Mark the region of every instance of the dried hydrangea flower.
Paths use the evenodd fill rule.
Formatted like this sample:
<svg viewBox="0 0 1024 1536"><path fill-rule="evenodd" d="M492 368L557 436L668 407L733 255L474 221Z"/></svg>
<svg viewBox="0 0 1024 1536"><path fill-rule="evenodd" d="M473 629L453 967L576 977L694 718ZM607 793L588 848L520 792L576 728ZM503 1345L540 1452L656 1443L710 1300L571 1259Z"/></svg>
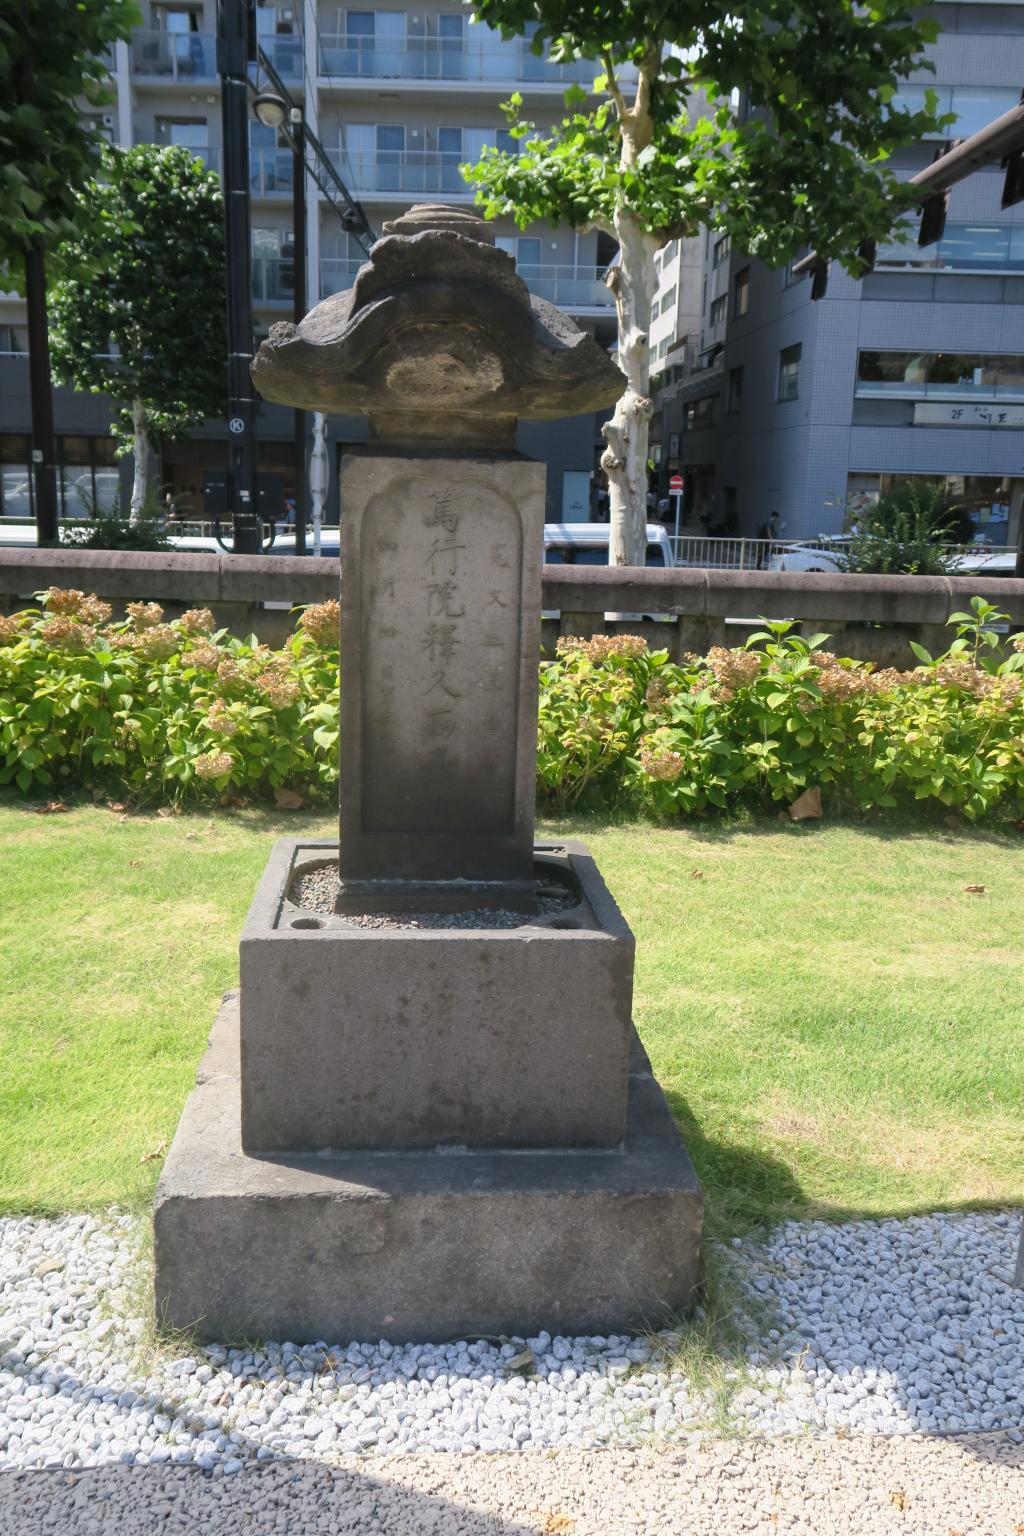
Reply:
<svg viewBox="0 0 1024 1536"><path fill-rule="evenodd" d="M138 653L150 660L163 660L176 653L179 645L179 634L168 624L158 624L144 629L137 635L135 647Z"/></svg>
<svg viewBox="0 0 1024 1536"><path fill-rule="evenodd" d="M183 667L190 667L200 670L212 671L218 668L221 661L221 651L213 644L208 642L202 643L183 653L181 659Z"/></svg>
<svg viewBox="0 0 1024 1536"><path fill-rule="evenodd" d="M52 648L70 650L87 650L95 639L95 631L72 618L59 614L44 621L40 629L41 638Z"/></svg>
<svg viewBox="0 0 1024 1536"><path fill-rule="evenodd" d="M639 758L641 766L650 777L656 780L674 782L680 778L685 768L685 761L682 755L673 751L644 748L640 753Z"/></svg>
<svg viewBox="0 0 1024 1536"><path fill-rule="evenodd" d="M6 616L0 614L0 646L12 643L19 637L20 626L17 615Z"/></svg>
<svg viewBox="0 0 1024 1536"><path fill-rule="evenodd" d="M136 602L127 604L127 613L136 631L142 631L160 624L164 616L164 609L157 602Z"/></svg>
<svg viewBox="0 0 1024 1536"><path fill-rule="evenodd" d="M221 777L230 772L233 766L233 760L230 754L225 751L199 754L195 759L193 764L196 775L201 778L210 780Z"/></svg>
<svg viewBox="0 0 1024 1536"><path fill-rule="evenodd" d="M48 612L55 615L75 616L79 614L85 595L80 589L62 589L51 585L43 595L42 601Z"/></svg>
<svg viewBox="0 0 1024 1536"><path fill-rule="evenodd" d="M336 648L339 643L340 606L334 599L322 603L310 605L302 614L299 621L300 628L318 644L330 648Z"/></svg>
<svg viewBox="0 0 1024 1536"><path fill-rule="evenodd" d="M181 630L186 634L191 636L206 635L212 632L215 627L215 619L212 611L206 608L187 609L181 616L178 622Z"/></svg>
<svg viewBox="0 0 1024 1536"><path fill-rule="evenodd" d="M239 728L238 723L228 712L222 701L216 701L210 708L203 719L204 726L217 734L228 737L234 736Z"/></svg>

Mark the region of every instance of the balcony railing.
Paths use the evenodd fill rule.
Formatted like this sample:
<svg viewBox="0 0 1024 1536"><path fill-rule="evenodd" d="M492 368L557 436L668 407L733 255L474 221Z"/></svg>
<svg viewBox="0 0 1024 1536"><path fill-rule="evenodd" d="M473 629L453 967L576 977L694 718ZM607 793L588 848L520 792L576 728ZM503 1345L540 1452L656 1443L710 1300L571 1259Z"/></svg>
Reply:
<svg viewBox="0 0 1024 1536"><path fill-rule="evenodd" d="M213 80L217 75L215 37L213 33L177 33L160 30L136 30L132 37L132 66L134 75L176 81Z"/></svg>
<svg viewBox="0 0 1024 1536"><path fill-rule="evenodd" d="M258 40L259 46L267 55L278 74L287 79L301 79L303 74L303 40L299 34L290 35L259 35Z"/></svg>
<svg viewBox="0 0 1024 1536"><path fill-rule="evenodd" d="M410 38L393 42L347 33L320 34L320 69L322 76L346 78L489 81L589 85L600 71L593 61L577 60L567 64L554 64L532 53L523 41L485 43L434 38Z"/></svg>
<svg viewBox="0 0 1024 1536"><path fill-rule="evenodd" d="M457 169L465 158L462 153L424 150L394 150L363 154L332 153L330 157L342 177L359 193L385 192L406 193L441 192L469 197L472 191Z"/></svg>
<svg viewBox="0 0 1024 1536"><path fill-rule="evenodd" d="M293 153L291 149L260 148L249 148L249 170L250 190L253 195L264 196L282 193L291 194L293 186Z"/></svg>
<svg viewBox="0 0 1024 1536"><path fill-rule="evenodd" d="M596 308L611 309L614 304L613 296L601 278L601 269L594 267L580 267L549 265L522 265L517 270L532 292L568 310ZM323 258L320 264L320 287L323 296L347 290L351 286L362 263L355 260Z"/></svg>

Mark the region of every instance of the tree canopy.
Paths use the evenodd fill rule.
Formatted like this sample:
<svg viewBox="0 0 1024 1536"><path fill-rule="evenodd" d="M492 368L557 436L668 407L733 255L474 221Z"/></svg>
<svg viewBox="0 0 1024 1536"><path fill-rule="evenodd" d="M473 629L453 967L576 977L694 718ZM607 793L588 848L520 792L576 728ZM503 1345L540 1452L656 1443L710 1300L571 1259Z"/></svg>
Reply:
<svg viewBox="0 0 1024 1536"><path fill-rule="evenodd" d="M119 433L122 449L135 449L137 491L148 439L175 434L224 411L226 394L225 279L222 198L219 180L185 148L144 144L129 150L108 150L103 162L103 178L90 182L80 196L79 235L60 250L66 267L90 272L88 277L65 277L51 295L52 354L56 376L80 389L106 393L124 402Z"/></svg>
<svg viewBox="0 0 1024 1536"><path fill-rule="evenodd" d="M98 168L102 143L97 124L81 111L83 105L99 109L112 101L108 55L116 40L128 38L131 27L141 19L132 0L22 0L0 12L0 287L22 290L25 249L35 241L48 248L73 235L78 214L75 193Z"/></svg>
<svg viewBox="0 0 1024 1536"><path fill-rule="evenodd" d="M619 322L618 360L627 382L613 417L603 428L608 445L600 461L609 478L612 563L643 564L650 392L649 326L656 279L653 256L661 246L709 226L730 234L738 249L778 265L806 246L860 274L914 196L888 163L894 151L941 127L932 98L916 112L897 103L899 83L923 67L922 50L939 29L902 0L765 0L742 8L712 0L474 0L475 14L507 36L530 34L534 50L562 62L582 57L595 63L593 91L571 88L562 120L541 132L522 115L519 95L507 105L516 151L487 148L477 166L463 168L489 218L511 213L522 228L539 218L607 232L619 241L619 256L609 275Z"/></svg>
<svg viewBox="0 0 1024 1536"><path fill-rule="evenodd" d="M867 7L850 0L775 0L739 9L716 0L655 5L557 0L476 0L477 15L507 35L532 29L532 47L559 62L581 57L595 61L596 99L578 87L568 93L566 116L540 135L520 117L521 102L513 98L512 113L520 139L516 155L489 149L473 172L489 215L513 211L521 225L539 217L613 230L616 211L626 210L663 243L708 224L727 231L745 252L778 265L807 243L857 272L863 269L862 243L885 238L914 197L888 164L892 153L942 126L934 99L917 111L899 105L895 92L912 72L928 68L921 51L938 33L938 25L901 0L881 0ZM619 164L623 140L634 139L631 164Z"/></svg>

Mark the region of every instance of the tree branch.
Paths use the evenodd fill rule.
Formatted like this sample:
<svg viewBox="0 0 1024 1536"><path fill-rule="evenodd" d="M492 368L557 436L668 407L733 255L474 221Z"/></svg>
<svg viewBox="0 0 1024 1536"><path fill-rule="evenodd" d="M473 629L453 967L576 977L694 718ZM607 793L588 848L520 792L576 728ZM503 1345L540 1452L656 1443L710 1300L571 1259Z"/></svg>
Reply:
<svg viewBox="0 0 1024 1536"><path fill-rule="evenodd" d="M602 49L600 56L605 68L607 79L607 88L615 103L620 121L624 121L628 118L630 110L617 79L610 49Z"/></svg>

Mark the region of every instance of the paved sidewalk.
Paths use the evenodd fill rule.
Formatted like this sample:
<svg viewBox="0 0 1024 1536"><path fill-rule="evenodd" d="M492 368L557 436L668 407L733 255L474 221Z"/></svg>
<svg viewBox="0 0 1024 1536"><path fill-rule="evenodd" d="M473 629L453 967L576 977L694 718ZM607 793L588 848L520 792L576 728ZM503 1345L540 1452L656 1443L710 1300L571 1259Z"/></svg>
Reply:
<svg viewBox="0 0 1024 1536"><path fill-rule="evenodd" d="M73 1471L0 1472L0 1536L244 1536L343 1536L686 1536L981 1536L1024 1536L1024 1445L1006 1433L949 1438L824 1438L715 1442L667 1451L550 1452L497 1455L443 1455L360 1459L334 1470L312 1462L275 1462L213 1479L190 1467L114 1466Z"/></svg>

